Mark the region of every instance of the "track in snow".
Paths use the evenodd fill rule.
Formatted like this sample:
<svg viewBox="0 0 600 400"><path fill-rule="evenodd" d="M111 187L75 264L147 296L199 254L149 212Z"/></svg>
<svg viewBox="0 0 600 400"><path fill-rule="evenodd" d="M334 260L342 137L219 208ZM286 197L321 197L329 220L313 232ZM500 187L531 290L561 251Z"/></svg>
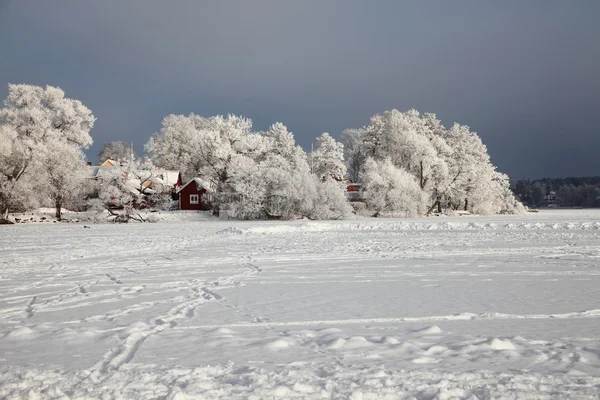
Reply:
<svg viewBox="0 0 600 400"><path fill-rule="evenodd" d="M100 224L84 230L74 225L0 227L1 268L0 275L0 398L35 396L46 398L100 396L111 398L242 397L365 398L399 394L428 399L513 397L557 398L594 398L600 386L600 211L582 211L510 217L324 222L214 222L116 226Z"/></svg>

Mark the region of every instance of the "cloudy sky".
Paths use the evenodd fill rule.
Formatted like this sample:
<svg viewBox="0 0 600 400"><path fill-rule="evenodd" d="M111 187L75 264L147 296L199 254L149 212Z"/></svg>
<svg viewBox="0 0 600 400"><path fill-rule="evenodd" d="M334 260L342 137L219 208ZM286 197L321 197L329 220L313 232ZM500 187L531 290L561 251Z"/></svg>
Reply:
<svg viewBox="0 0 600 400"><path fill-rule="evenodd" d="M345 128L364 126L372 114L394 108L405 110L411 108L436 113L447 126L456 121L468 125L481 135L499 169L517 179L547 176L600 175L600 5L598 0L419 1L375 0L257 0L205 1L113 0L91 2L76 0L0 0L0 98L6 97L8 82L58 86L91 108L98 120L92 132L96 145L88 152L93 159L102 143L114 140L132 141L139 152L150 135L159 130L162 118L169 113L210 115L234 113L252 117L256 129L264 129L277 120L285 123L305 148L324 130L336 136Z"/></svg>

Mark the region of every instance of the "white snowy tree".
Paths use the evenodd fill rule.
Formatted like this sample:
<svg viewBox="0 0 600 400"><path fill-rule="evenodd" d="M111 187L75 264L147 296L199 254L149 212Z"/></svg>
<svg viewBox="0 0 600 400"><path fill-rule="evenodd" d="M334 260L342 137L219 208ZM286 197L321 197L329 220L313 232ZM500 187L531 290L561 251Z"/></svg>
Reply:
<svg viewBox="0 0 600 400"><path fill-rule="evenodd" d="M88 174L84 156L79 148L59 142L53 142L48 145L46 156L43 164L37 167L41 169L37 175L41 178L41 182L45 182L47 192L55 209L55 216L58 220L62 220L62 207L74 201L83 198L88 178Z"/></svg>
<svg viewBox="0 0 600 400"><path fill-rule="evenodd" d="M163 168L181 171L183 179L188 180L196 176L199 171L205 164L202 149L205 133L203 127L206 125L203 117L191 114L189 116L179 115L170 115L164 118L160 132L153 135L145 145L145 149L154 163Z"/></svg>
<svg viewBox="0 0 600 400"><path fill-rule="evenodd" d="M396 167L388 158L378 162L370 157L365 164L361 180L364 199L367 205L371 210L375 211L375 215L384 215L388 214L393 216L410 217L420 216L425 214L427 207L427 196L421 189L418 182L413 175L403 169Z"/></svg>
<svg viewBox="0 0 600 400"><path fill-rule="evenodd" d="M89 147L93 141L89 133L94 124L95 119L90 110L79 101L66 98L62 89L49 86L45 88L22 84L18 85L9 85L9 93L4 102L4 108L0 109L0 149L1 153L0 158L0 206L4 218L7 218L11 202L23 188L19 186L19 182L34 170L35 164L43 163L50 149L57 151L71 148L80 149ZM42 168L37 168L38 172L45 170Z"/></svg>
<svg viewBox="0 0 600 400"><path fill-rule="evenodd" d="M159 172L156 167L149 158L143 157L144 158L135 159L127 162L123 167L123 169L131 187L136 189L142 195L148 187L157 181L157 177Z"/></svg>
<svg viewBox="0 0 600 400"><path fill-rule="evenodd" d="M135 157L132 145L122 141L111 141L103 144L101 150L98 154L98 162L101 163L105 161L110 158L116 160L127 162L133 161Z"/></svg>
<svg viewBox="0 0 600 400"><path fill-rule="evenodd" d="M496 167L492 164L486 147L476 133L470 131L469 127L465 125L455 124L447 132L446 139L449 145L453 150L448 160L450 180L444 195L449 208L466 210L479 214L494 214L502 212L515 213L523 212L522 206L514 197L508 183L508 177L496 171Z"/></svg>
<svg viewBox="0 0 600 400"><path fill-rule="evenodd" d="M266 218L265 199L266 186L258 164L251 158L245 155L236 155L232 157L231 173L229 178L232 192L225 200L221 206L227 209L229 216L238 219L262 219Z"/></svg>
<svg viewBox="0 0 600 400"><path fill-rule="evenodd" d="M470 132L468 127L456 124L448 131L433 113L421 114L415 110L404 112L392 110L373 116L366 127L360 130L361 139L354 153L372 157L377 161L389 159L394 166L413 175L420 189L426 196L428 204L427 214L435 209L440 212L446 209L455 210L460 208L479 213L517 212L521 209L491 162L486 148L477 134Z"/></svg>
<svg viewBox="0 0 600 400"><path fill-rule="evenodd" d="M321 187L311 173L306 154L295 142L293 135L283 123L275 123L264 133L253 132L251 120L233 115L210 117L201 117L193 114L189 116L168 116L163 122L163 129L148 142L146 148L154 161L163 167L183 169L190 178L199 173L216 189L212 194L212 202L217 210L226 210L230 217L241 219L262 219L269 218L290 219L306 217L313 218L339 218L348 212L347 203L338 201L345 196L341 186L334 194L329 185ZM340 180L345 173L342 161L342 147L329 136L324 134L317 157L320 167L329 177L331 172ZM334 202L329 205L318 204L330 199ZM316 210L317 203L320 208Z"/></svg>
<svg viewBox="0 0 600 400"><path fill-rule="evenodd" d="M352 208L347 200L345 196L345 192L336 181L330 179L323 181L319 180L315 180L316 194L316 198L314 202L313 208L309 214L309 218L317 220L336 220L348 218L352 213Z"/></svg>
<svg viewBox="0 0 600 400"><path fill-rule="evenodd" d="M317 145L311 156L311 168L313 173L322 180L333 179L339 182L344 182L346 178L346 167L343 161L344 155L343 145L337 141L327 133L324 133L317 138Z"/></svg>
<svg viewBox="0 0 600 400"><path fill-rule="evenodd" d="M436 189L447 178L447 166L441 152L443 141L439 139L420 116L416 110L409 110L406 114L394 109L375 116L371 119L371 123L365 128L365 152L378 160L389 158L395 166L402 168L415 176L422 190L426 191L430 197L434 198Z"/></svg>
<svg viewBox="0 0 600 400"><path fill-rule="evenodd" d="M6 125L0 124L0 205L2 212L0 219L6 219L8 216L8 209L22 198L27 187L21 179L29 166L31 161L30 151L25 142L17 140L17 132Z"/></svg>
<svg viewBox="0 0 600 400"><path fill-rule="evenodd" d="M246 118L232 115L205 118L194 114L188 116L174 115L167 116L163 121L163 128L149 140L145 147L154 163L164 168L181 170L185 180L190 179L200 173L210 180L215 188L214 196L216 205L226 202L231 193L229 178L231 171L230 165L235 154L243 154L255 151L253 147L255 136L251 135L252 121Z"/></svg>
<svg viewBox="0 0 600 400"><path fill-rule="evenodd" d="M146 221L136 210L142 201L142 196L136 188L131 185L126 178L126 172L119 168L111 168L101 178L98 183L98 189L97 198L92 201L92 206L99 215L107 211L113 222L127 222L132 219L142 222Z"/></svg>

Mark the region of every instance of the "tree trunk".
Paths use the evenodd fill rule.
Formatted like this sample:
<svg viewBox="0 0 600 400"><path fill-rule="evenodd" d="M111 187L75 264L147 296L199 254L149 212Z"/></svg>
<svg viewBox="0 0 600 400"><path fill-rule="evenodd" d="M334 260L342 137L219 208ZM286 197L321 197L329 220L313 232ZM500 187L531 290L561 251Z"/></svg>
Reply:
<svg viewBox="0 0 600 400"><path fill-rule="evenodd" d="M429 215L436 207L437 205L439 211L441 208L439 199L434 202L434 203L429 209L426 214L427 215Z"/></svg>
<svg viewBox="0 0 600 400"><path fill-rule="evenodd" d="M2 218L0 218L0 219L4 219L6 220L8 219L9 209L7 205L6 207L3 211L2 214Z"/></svg>
<svg viewBox="0 0 600 400"><path fill-rule="evenodd" d="M468 198L466 198L465 201L464 211L468 211Z"/></svg>
<svg viewBox="0 0 600 400"><path fill-rule="evenodd" d="M442 213L441 203L442 202L438 199L437 203L438 213L442 214L440 213Z"/></svg>
<svg viewBox="0 0 600 400"><path fill-rule="evenodd" d="M57 196L55 200L55 216L59 222L62 218L62 200L61 196Z"/></svg>

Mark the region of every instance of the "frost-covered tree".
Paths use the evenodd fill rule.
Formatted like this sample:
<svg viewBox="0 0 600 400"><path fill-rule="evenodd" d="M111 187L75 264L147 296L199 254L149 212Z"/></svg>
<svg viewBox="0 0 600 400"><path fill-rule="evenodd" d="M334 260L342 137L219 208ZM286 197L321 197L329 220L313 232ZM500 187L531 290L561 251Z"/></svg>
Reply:
<svg viewBox="0 0 600 400"><path fill-rule="evenodd" d="M466 210L484 214L492 214L502 211L489 205L497 201L495 197L508 195L498 186L505 187L503 177L496 172L496 168L491 162L487 149L477 134L471 131L467 125L454 124L448 131L445 138L452 150L451 155L448 160L450 180L444 193L446 203L450 208Z"/></svg>
<svg viewBox="0 0 600 400"><path fill-rule="evenodd" d="M265 186L264 210L267 216L288 219L307 217L313 208L316 195L316 189L313 177L310 172L306 154L302 148L296 144L292 133L280 122L272 125L266 133L268 151L260 161L261 180Z"/></svg>
<svg viewBox="0 0 600 400"><path fill-rule="evenodd" d="M22 176L30 165L31 159L29 155L30 151L26 144L17 139L17 132L6 125L0 125L0 205L2 212L0 219L6 219L8 215L8 211L15 201L23 195L27 186L23 184Z"/></svg>
<svg viewBox="0 0 600 400"><path fill-rule="evenodd" d="M317 145L311 156L311 166L313 174L323 180L329 179L333 179L339 182L345 181L346 177L346 167L343 161L344 159L344 153L343 144L339 143L327 133L324 133L317 138Z"/></svg>
<svg viewBox="0 0 600 400"><path fill-rule="evenodd" d="M156 167L149 158L145 158L145 157L128 161L123 167L128 181L130 182L130 186L136 189L141 194L145 193L146 188L157 181L158 172Z"/></svg>
<svg viewBox="0 0 600 400"><path fill-rule="evenodd" d="M428 202L427 212L462 209L478 213L519 212L520 208L510 193L504 178L496 172L485 147L476 133L471 132L467 126L456 124L447 130L434 114L427 113L421 114L415 110L404 112L390 110L372 117L369 124L353 135L362 138L357 145L354 139L355 150L351 154L358 154L371 157L376 161L388 160L397 168L410 174L416 181ZM345 141L351 142L345 135Z"/></svg>
<svg viewBox="0 0 600 400"><path fill-rule="evenodd" d="M98 162L101 163L105 161L110 158L114 160L125 161L133 161L135 157L133 149L131 145L125 142L121 141L113 141L111 142L104 143L98 155Z"/></svg>
<svg viewBox="0 0 600 400"><path fill-rule="evenodd" d="M83 197L88 179L88 174L83 153L79 148L59 142L54 142L49 145L47 155L44 159L44 163L39 174L44 179L41 181L46 183L46 190L55 208L55 216L58 220L62 220L62 207Z"/></svg>
<svg viewBox="0 0 600 400"><path fill-rule="evenodd" d="M427 208L427 196L421 189L415 177L404 169L395 166L390 159L386 159L379 161L369 158L365 164L361 180L364 200L369 208L375 212L375 215L387 215L406 217L414 217L424 215Z"/></svg>
<svg viewBox="0 0 600 400"><path fill-rule="evenodd" d="M232 165L230 177L230 183L231 193L225 198L221 198L222 203L221 206L227 209L230 217L246 220L249 219L263 219L268 216L265 206L266 185L261 172L259 164L255 162L252 158L245 155L235 155L232 159Z"/></svg>
<svg viewBox="0 0 600 400"><path fill-rule="evenodd" d="M336 181L330 179L324 181L318 180L315 182L316 192L316 198L314 202L313 208L309 215L310 219L321 220L336 220L348 218L352 212L352 208L347 200L345 196L345 192Z"/></svg>
<svg viewBox="0 0 600 400"><path fill-rule="evenodd" d="M193 114L188 116L174 115L167 116L163 121L163 126L160 132L151 137L145 147L154 163L163 168L180 170L186 180L195 177L199 172L210 178L214 184L216 197L223 197L227 192L227 186L232 158L235 153L243 154L257 150L252 147L254 137L250 137L252 123L250 119L233 115L211 117L207 118Z"/></svg>
<svg viewBox="0 0 600 400"><path fill-rule="evenodd" d="M262 219L266 218L291 219L312 216L317 195L316 179L310 173L306 153L296 144L292 134L282 123L276 123L271 126L268 131L263 134L247 134L244 154L239 153L233 156L228 182L231 193L221 200L221 205L228 210L229 214L235 218L244 219Z"/></svg>
<svg viewBox="0 0 600 400"><path fill-rule="evenodd" d="M136 210L142 201L142 196L137 189L130 184L126 178L125 172L119 168L115 168L107 171L98 183L98 189L97 198L92 201L92 206L99 215L107 211L114 222L127 222L131 219L137 220L142 222L145 221Z"/></svg>
<svg viewBox="0 0 600 400"><path fill-rule="evenodd" d="M204 131L205 119L194 114L188 116L180 115L170 115L164 118L160 132L153 135L145 145L145 149L154 163L163 168L176 170L180 171L184 179L188 180L196 176L205 163L202 150L203 142L206 135Z"/></svg>
<svg viewBox="0 0 600 400"><path fill-rule="evenodd" d="M394 165L405 170L414 175L421 189L426 192L433 201L436 197L436 193L439 189L439 185L443 183L447 176L447 167L442 152L443 144L416 110L410 110L404 113L397 110L391 110L375 116L371 119L371 123L365 127L365 146L367 154L379 160L389 158Z"/></svg>
<svg viewBox="0 0 600 400"><path fill-rule="evenodd" d="M192 114L188 116L169 116L165 118L161 131L150 139L146 148L155 163L162 167L184 170L188 179L200 173L214 188L212 203L217 211L226 210L231 217L241 219L262 219L269 218L290 219L315 216L315 205L321 192L315 178L311 175L306 153L296 144L292 133L282 123L275 123L265 132L253 132L251 120L233 115L209 117L203 117ZM318 215L336 218L345 213L345 208L335 204L330 214L321 211ZM337 163L341 163L342 154L340 149L333 157L338 157ZM329 143L325 143L322 148L323 160L326 155L325 149ZM336 198L332 194L320 198Z"/></svg>
<svg viewBox="0 0 600 400"><path fill-rule="evenodd" d="M95 119L90 110L79 101L66 98L62 89L49 86L45 88L36 86L19 84L20 85L9 85L9 93L4 102L4 108L0 109L0 163L0 208L4 217L7 217L12 200L24 189L18 183L35 169L41 174L46 169L34 167L45 162L50 150L57 151L64 149L80 149L90 147L92 139L89 133L94 124ZM42 175L37 179L45 179Z"/></svg>

